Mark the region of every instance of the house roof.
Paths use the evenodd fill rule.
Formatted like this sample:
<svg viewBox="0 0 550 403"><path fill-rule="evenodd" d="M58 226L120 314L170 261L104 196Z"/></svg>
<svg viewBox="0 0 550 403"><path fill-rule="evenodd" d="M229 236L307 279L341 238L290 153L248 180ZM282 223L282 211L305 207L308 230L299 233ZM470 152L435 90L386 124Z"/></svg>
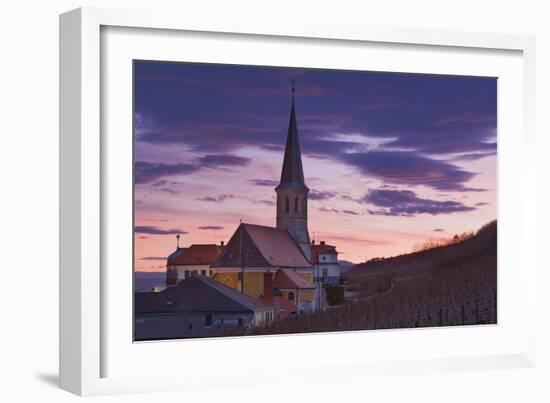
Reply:
<svg viewBox="0 0 550 403"><path fill-rule="evenodd" d="M269 307L258 300L241 293L214 280L205 276L192 276L182 281L176 286L167 288L160 292L135 293L135 310L136 314L157 313L196 312L252 312L258 309L264 309Z"/></svg>
<svg viewBox="0 0 550 403"><path fill-rule="evenodd" d="M313 289L314 286L298 274L292 269L279 269L275 274L273 282L273 287L280 289Z"/></svg>
<svg viewBox="0 0 550 403"><path fill-rule="evenodd" d="M178 256L174 258L170 264L177 265L209 265L213 263L219 255L223 249L219 245L213 244L194 244L187 248L185 252Z"/></svg>
<svg viewBox="0 0 550 403"><path fill-rule="evenodd" d="M186 252L187 248L179 247L173 253L168 256L167 261L167 265L173 265L175 260L179 258Z"/></svg>
<svg viewBox="0 0 550 403"><path fill-rule="evenodd" d="M311 267L311 265L304 255L301 249L290 235L287 230L264 226L249 224L240 224L224 250L212 265L212 267L251 267L306 268Z"/></svg>
<svg viewBox="0 0 550 403"><path fill-rule="evenodd" d="M319 263L319 255L331 255L338 254L334 245L324 244L326 243L323 243L319 244L312 244L311 247L311 260L313 264Z"/></svg>

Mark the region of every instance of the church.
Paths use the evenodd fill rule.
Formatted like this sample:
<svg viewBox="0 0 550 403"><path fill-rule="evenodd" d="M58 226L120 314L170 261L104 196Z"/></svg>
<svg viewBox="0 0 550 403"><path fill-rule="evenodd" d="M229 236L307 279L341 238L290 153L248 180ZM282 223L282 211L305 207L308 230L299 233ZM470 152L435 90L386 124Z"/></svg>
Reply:
<svg viewBox="0 0 550 403"><path fill-rule="evenodd" d="M289 309L295 308L296 312L310 312L323 308L326 304L326 299L323 295L323 287L329 279L332 284L339 276L336 247L322 243L322 247L310 241L308 227L308 197L309 189L305 184L295 108L294 95L294 84L292 90L292 102L280 182L276 188L276 227L271 227L245 223L240 224L228 242L219 246L213 245L192 245L188 248L179 248L167 260L167 285L176 285L178 281L200 273L209 277L250 297L257 299L270 306L283 304ZM193 255L193 259L186 255L194 250L208 251L205 256ZM332 264L330 274L323 264L327 256ZM213 256L214 249L219 252ZM192 262L197 266L189 266Z"/></svg>

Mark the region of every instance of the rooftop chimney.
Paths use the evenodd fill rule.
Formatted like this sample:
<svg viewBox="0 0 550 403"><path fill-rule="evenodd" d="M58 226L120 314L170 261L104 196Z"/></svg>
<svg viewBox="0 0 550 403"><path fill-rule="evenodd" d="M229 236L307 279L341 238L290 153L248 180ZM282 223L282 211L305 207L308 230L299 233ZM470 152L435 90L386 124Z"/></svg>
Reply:
<svg viewBox="0 0 550 403"><path fill-rule="evenodd" d="M320 241L320 244L324 246L325 245L325 241Z"/></svg>
<svg viewBox="0 0 550 403"><path fill-rule="evenodd" d="M264 299L267 304L269 304L272 302L273 292L273 280L272 273L268 272L264 274L263 284L264 286Z"/></svg>
<svg viewBox="0 0 550 403"><path fill-rule="evenodd" d="M221 241L220 243L220 247L221 245L223 248L224 244L224 241Z"/></svg>

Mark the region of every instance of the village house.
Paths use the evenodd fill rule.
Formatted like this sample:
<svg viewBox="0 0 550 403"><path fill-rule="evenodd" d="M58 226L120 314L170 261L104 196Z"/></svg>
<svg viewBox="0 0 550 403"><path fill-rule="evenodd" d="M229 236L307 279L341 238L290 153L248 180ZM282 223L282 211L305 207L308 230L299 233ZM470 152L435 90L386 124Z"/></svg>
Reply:
<svg viewBox="0 0 550 403"><path fill-rule="evenodd" d="M175 285L180 281L194 275L211 276L210 266L219 256L223 248L223 243L219 245L213 244L194 244L187 248L182 248L178 247L176 251L169 256L167 260L167 273L166 282L167 286Z"/></svg>
<svg viewBox="0 0 550 403"><path fill-rule="evenodd" d="M325 308L327 303L326 290L327 287L334 287L339 285L340 273L340 267L338 263L338 253L335 246L327 244L324 240L317 244L312 240L311 251L311 262L314 267L314 279L316 290L316 294L318 298L317 303L319 309Z"/></svg>
<svg viewBox="0 0 550 403"><path fill-rule="evenodd" d="M169 287L159 292L144 292L135 294L135 340L149 340L173 338L204 337L219 335L234 329L242 330L267 323L275 319L275 312L274 308L203 275L193 275L179 282L177 286Z"/></svg>

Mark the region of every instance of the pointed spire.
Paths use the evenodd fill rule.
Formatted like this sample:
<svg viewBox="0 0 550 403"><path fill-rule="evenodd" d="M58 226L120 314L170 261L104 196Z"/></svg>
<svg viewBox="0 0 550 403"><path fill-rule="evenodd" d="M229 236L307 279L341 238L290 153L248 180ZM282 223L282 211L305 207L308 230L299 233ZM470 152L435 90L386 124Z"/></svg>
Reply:
<svg viewBox="0 0 550 403"><path fill-rule="evenodd" d="M288 130L282 171L281 176L280 186L287 185L294 187L302 187L306 188L305 184L301 157L301 153L298 133L295 109L295 80L292 80L292 100L291 111Z"/></svg>

